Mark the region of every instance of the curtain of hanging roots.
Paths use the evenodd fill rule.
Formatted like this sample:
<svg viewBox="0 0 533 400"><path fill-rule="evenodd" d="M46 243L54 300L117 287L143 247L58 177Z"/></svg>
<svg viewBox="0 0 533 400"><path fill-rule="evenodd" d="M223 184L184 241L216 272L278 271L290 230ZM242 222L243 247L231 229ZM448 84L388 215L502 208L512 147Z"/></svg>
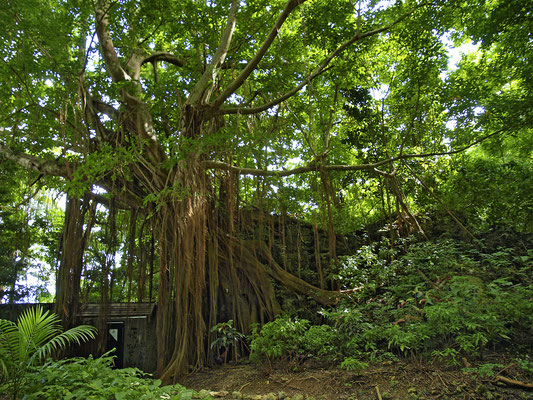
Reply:
<svg viewBox="0 0 533 400"><path fill-rule="evenodd" d="M210 334L206 343L207 327L232 318L240 331L247 332L251 322L264 322L274 317L280 310L269 275L264 267L258 268L257 260L249 251L245 251L234 227L235 215L235 202L233 177L227 178L224 203L215 209L209 200L213 198L205 172L196 161L189 161L178 167L174 177L181 187L188 189L182 197L164 204L158 214L159 221L160 279L159 283L157 328L158 338L158 371L164 382L172 382L189 368L197 369L215 358L209 343L215 338ZM233 355L237 354L238 349L233 349Z"/></svg>
<svg viewBox="0 0 533 400"><path fill-rule="evenodd" d="M180 374L184 373L189 365L200 367L204 361L204 339L206 328L202 311L202 302L206 281L206 252L208 208L205 173L193 159L176 168L174 186L187 190L177 194L177 199L167 201L159 210L160 242L160 283L158 303L158 336L158 369L164 381L172 381ZM172 348L172 354L168 362L165 357ZM174 302L174 310L170 313L170 302Z"/></svg>
<svg viewBox="0 0 533 400"><path fill-rule="evenodd" d="M98 327L97 350L100 354L105 353L107 335L107 331L106 327L110 312L110 303L112 300L112 271L115 261L115 256L117 245L117 237L116 224L117 210L114 197L110 202L108 221L106 225L105 244L106 248L102 267L99 311L97 327Z"/></svg>

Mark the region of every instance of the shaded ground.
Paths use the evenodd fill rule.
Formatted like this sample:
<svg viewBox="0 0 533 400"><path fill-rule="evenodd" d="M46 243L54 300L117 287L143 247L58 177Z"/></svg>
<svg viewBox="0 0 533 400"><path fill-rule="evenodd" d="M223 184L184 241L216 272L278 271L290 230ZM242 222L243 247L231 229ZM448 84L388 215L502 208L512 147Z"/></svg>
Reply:
<svg viewBox="0 0 533 400"><path fill-rule="evenodd" d="M498 399L505 400L520 399L533 400L533 390L525 387L516 387L498 380L497 375L531 383L533 379L518 375L518 370L510 363L507 368L495 369L495 378L482 378L474 374L466 374L459 369L418 362L397 362L387 364L376 364L359 373L345 371L333 366L323 367L316 365L301 365L296 372L284 370L282 366L275 368L258 367L252 364L242 364L221 366L191 374L179 382L188 388L213 391L216 397L224 399L307 399L372 400L399 399Z"/></svg>

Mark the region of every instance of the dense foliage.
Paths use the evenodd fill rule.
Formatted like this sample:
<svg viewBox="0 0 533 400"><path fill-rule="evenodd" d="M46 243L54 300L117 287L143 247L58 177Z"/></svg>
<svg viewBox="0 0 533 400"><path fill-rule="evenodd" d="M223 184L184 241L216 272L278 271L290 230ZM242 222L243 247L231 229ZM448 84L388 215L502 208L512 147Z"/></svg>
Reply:
<svg viewBox="0 0 533 400"><path fill-rule="evenodd" d="M141 371L135 368L113 369L113 356L104 355L99 358L75 358L59 361L49 361L40 369L31 371L27 376L26 383L22 391L25 399L45 400L66 399L91 399L142 400L161 399L175 400L188 399L213 399L208 395L202 395L179 385L161 386L161 381L149 378Z"/></svg>
<svg viewBox="0 0 533 400"><path fill-rule="evenodd" d="M478 353L527 330L531 283L520 277L528 272L529 247L509 262L506 248L496 251L441 241L407 246L404 238L431 239L442 234L472 242L499 231L512 236L533 234L533 134L532 11L527 1L483 0L387 1L365 0L137 1L23 0L0 3L0 301L17 302L32 294L42 300L52 297L43 283L55 275L55 308L66 328L75 325L79 302L158 301L158 374L173 383L182 372L211 363L230 342L235 356L246 349L238 333L247 334L251 326L268 322L293 300L308 310L299 319L284 317L255 330L251 357L299 359L322 348L323 356L338 358L348 369L362 368L361 354L428 354L454 362L464 352ZM357 238L351 258L338 252L339 237ZM314 325L313 301L325 308L323 324ZM309 236L300 228L290 237L288 219L313 228ZM38 282L24 285L24 276L34 276ZM368 244L386 235L388 243ZM58 205L52 198L64 192ZM326 342L339 341L333 350Z"/></svg>
<svg viewBox="0 0 533 400"><path fill-rule="evenodd" d="M533 334L533 308L532 251L526 254L518 248L486 249L446 239L430 242L412 244L404 254L392 253L386 243L362 247L356 255L346 258L340 279L347 288L360 287L336 308L321 311L323 325L312 325L308 320L284 315L256 330L252 336L251 347L251 359L257 362L271 363L276 360L296 366L308 357L320 360L337 361L341 366L351 370L363 369L367 362L393 360L410 355L457 365L464 365L463 357L473 362L478 360L487 352L507 350L518 355L525 365L529 362L527 356Z"/></svg>

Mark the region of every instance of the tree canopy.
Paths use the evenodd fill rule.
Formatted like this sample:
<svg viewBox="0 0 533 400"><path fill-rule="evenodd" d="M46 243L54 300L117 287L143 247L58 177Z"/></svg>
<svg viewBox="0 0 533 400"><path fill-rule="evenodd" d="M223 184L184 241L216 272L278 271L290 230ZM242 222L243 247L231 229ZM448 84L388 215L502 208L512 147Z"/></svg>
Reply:
<svg viewBox="0 0 533 400"><path fill-rule="evenodd" d="M459 216L481 225L516 220L515 229L531 231L531 198L533 74L531 68L533 20L528 1L400 1L351 0L227 1L56 1L4 1L0 7L1 38L0 89L0 161L2 169L28 173L27 188L47 188L68 192L60 255L56 303L65 325L70 325L75 303L91 298L96 287L103 305L115 296L113 282L122 279L124 300L158 300L159 374L171 380L191 366L201 366L209 356L209 329L225 317L244 332L250 323L268 321L280 310L271 279L326 305L335 301L339 288L332 277L338 268L335 234L354 230L383 218L398 218L408 232L422 231L417 214L432 204L443 208L472 236ZM266 220L273 215L291 215L321 227L329 236L327 265L316 264L320 282L307 282L289 265L280 265L272 254ZM452 66L449 48L473 42L479 47ZM263 228L251 229L250 213L258 213ZM125 266L120 272L113 268L118 261ZM2 213L0 224L10 223Z"/></svg>

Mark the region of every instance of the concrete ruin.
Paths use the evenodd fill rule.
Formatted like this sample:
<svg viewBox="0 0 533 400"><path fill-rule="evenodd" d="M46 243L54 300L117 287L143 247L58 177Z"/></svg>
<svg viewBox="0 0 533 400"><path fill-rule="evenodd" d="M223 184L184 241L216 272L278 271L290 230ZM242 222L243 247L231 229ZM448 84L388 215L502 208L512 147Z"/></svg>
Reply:
<svg viewBox="0 0 533 400"><path fill-rule="evenodd" d="M104 317L100 317L100 304L87 304L81 305L78 314L79 324L86 324L98 327L105 326L106 352L115 348L115 368L135 367L145 372L153 373L156 369L157 355L156 328L156 303L110 303ZM53 303L25 303L23 304L0 304L0 318L16 322L17 318L26 309L40 305L44 310L53 311ZM84 345L69 355L76 356L85 356L96 353L96 341Z"/></svg>

